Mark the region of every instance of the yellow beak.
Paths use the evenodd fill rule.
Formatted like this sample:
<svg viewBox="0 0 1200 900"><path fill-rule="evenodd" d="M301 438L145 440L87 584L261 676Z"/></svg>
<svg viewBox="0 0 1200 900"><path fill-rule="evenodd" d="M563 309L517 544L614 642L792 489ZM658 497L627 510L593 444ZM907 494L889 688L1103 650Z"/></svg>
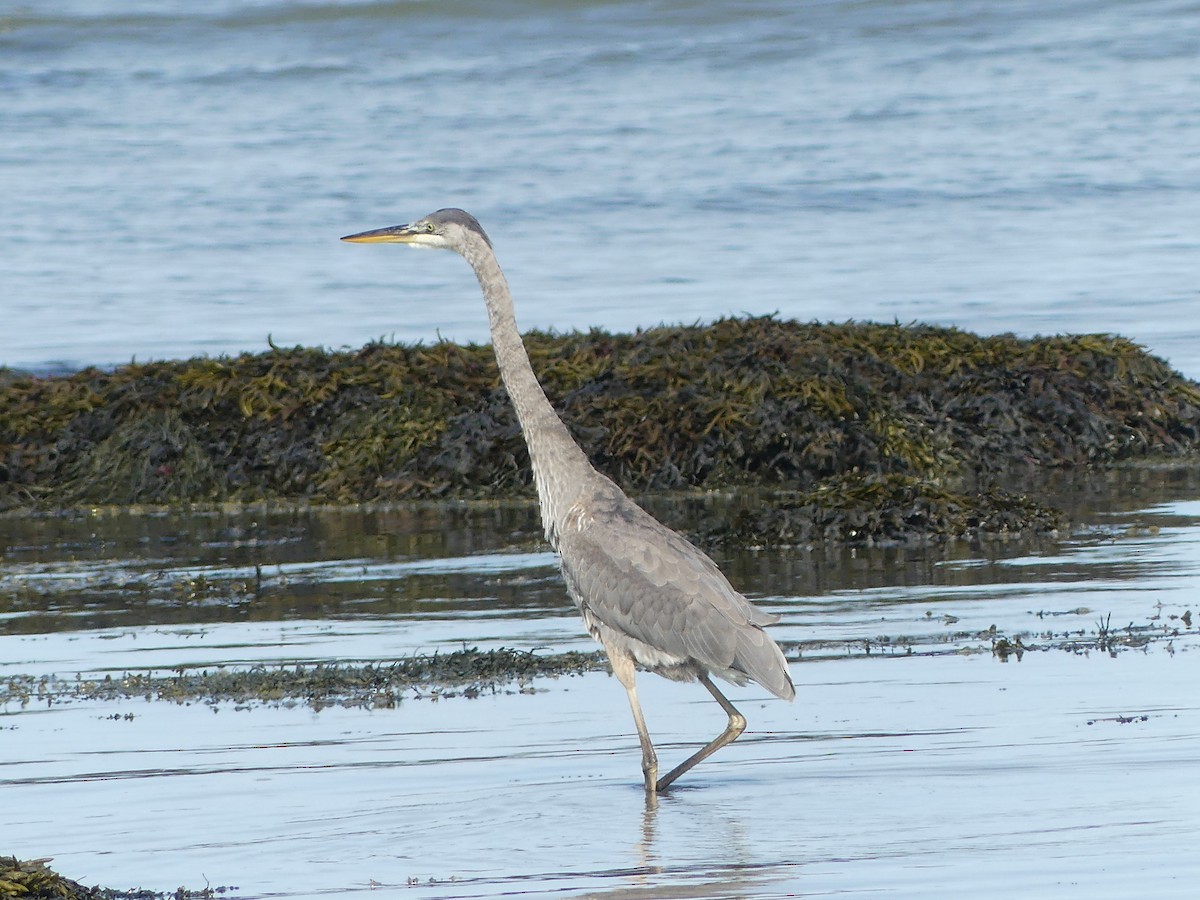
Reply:
<svg viewBox="0 0 1200 900"><path fill-rule="evenodd" d="M411 229L409 225L399 225L362 232L342 237L341 241L365 243L393 242L398 243L411 243L416 235Z"/></svg>

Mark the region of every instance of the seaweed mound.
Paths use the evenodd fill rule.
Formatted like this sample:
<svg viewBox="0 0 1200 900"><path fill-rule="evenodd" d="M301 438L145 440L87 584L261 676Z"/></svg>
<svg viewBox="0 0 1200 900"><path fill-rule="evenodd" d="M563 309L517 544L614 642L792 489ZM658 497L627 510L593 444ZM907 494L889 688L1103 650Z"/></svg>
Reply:
<svg viewBox="0 0 1200 900"><path fill-rule="evenodd" d="M526 335L533 366L560 413L595 465L631 491L758 485L810 492L829 479L899 485L886 477L933 480L970 476L981 483L1015 467L1068 467L1193 452L1200 437L1200 388L1127 339L1102 334L1023 339L1008 335L981 337L954 329L865 323L807 324L766 317L725 319L706 326L656 328L632 334L587 333ZM44 378L0 371L0 507L272 500L355 502L415 498L533 496L527 454L488 346L441 342L430 345L370 344L355 352L273 348L262 354L139 364Z"/></svg>

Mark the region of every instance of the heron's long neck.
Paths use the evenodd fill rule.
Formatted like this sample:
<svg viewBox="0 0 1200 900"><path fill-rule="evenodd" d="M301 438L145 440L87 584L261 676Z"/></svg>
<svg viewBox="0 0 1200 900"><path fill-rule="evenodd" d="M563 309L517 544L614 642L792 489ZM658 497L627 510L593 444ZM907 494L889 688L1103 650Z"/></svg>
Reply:
<svg viewBox="0 0 1200 900"><path fill-rule="evenodd" d="M517 327L511 297L505 277L491 250L482 239L477 239L463 254L474 270L481 286L489 317L493 348L502 380L513 404L529 451L547 539L555 546L560 521L595 471L552 407L535 375Z"/></svg>

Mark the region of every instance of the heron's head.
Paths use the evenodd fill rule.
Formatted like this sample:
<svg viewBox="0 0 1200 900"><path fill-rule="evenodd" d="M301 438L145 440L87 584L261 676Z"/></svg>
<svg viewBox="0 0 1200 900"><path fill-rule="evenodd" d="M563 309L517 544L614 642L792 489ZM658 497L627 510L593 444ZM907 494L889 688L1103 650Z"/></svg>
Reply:
<svg viewBox="0 0 1200 900"><path fill-rule="evenodd" d="M373 243L381 242L402 243L423 247L449 249L462 253L473 236L481 237L490 247L490 241L477 220L470 214L460 209L450 208L436 211L410 224L388 227L345 236L341 240L350 242Z"/></svg>

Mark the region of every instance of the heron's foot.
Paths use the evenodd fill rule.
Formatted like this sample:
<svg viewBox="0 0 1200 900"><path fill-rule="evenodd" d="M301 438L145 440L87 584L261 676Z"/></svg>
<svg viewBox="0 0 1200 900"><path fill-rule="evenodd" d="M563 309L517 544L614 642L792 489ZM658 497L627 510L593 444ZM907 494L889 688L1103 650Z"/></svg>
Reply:
<svg viewBox="0 0 1200 900"><path fill-rule="evenodd" d="M721 748L732 742L743 733L746 727L746 720L737 710L729 706L729 721L725 730L708 744L656 781L655 790L659 793L663 793L682 775Z"/></svg>
<svg viewBox="0 0 1200 900"><path fill-rule="evenodd" d="M642 766L644 777L645 789L648 796L656 793L658 781L658 767L656 757L652 754L648 755L644 755Z"/></svg>

